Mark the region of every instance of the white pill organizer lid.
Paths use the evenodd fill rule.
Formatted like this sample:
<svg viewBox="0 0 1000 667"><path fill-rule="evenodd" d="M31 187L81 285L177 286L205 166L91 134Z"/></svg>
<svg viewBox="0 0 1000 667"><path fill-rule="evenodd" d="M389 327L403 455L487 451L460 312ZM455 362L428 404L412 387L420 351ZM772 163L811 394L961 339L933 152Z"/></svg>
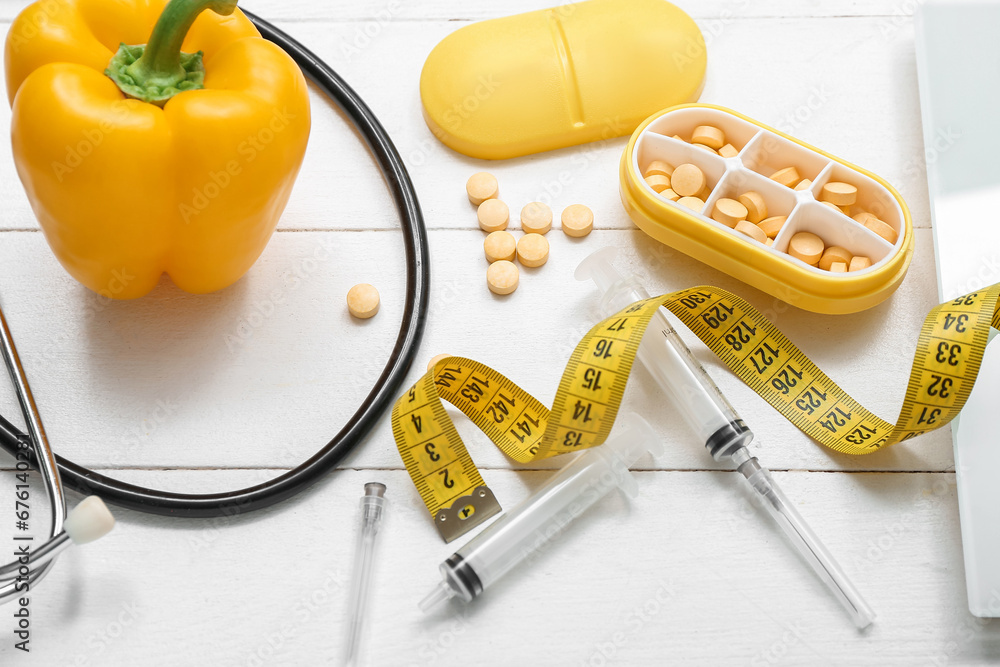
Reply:
<svg viewBox="0 0 1000 667"><path fill-rule="evenodd" d="M995 37L1000 20L1000 4L962 0L949 2L930 0L916 12L915 34L924 139L940 298L945 301L1000 281L1000 221L985 213L994 209L1000 197L1000 125L995 121L1000 102L1000 44ZM1000 403L1000 343L993 342L986 349L977 382L960 416L952 423L959 506L969 608L975 616L1000 618L1000 449L994 412Z"/></svg>

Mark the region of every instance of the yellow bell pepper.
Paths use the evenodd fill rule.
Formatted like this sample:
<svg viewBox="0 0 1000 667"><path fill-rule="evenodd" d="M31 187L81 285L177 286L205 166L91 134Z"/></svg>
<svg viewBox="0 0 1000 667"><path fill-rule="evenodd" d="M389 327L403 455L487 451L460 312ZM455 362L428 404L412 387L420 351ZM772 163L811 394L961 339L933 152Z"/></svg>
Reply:
<svg viewBox="0 0 1000 667"><path fill-rule="evenodd" d="M65 269L83 285L110 298L129 299L147 294L165 271L181 289L194 293L212 292L234 283L252 266L266 245L287 202L305 153L311 123L306 81L294 61L278 47L265 40L232 0L73 0L41 0L25 9L11 25L5 48L6 89L12 105L12 144L17 170L48 243Z"/></svg>

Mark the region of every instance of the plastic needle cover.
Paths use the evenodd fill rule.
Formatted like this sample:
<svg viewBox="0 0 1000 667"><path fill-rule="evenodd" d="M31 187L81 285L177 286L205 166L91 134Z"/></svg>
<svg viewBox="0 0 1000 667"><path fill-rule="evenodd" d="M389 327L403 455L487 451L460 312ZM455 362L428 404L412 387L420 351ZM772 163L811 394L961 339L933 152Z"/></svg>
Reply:
<svg viewBox="0 0 1000 667"><path fill-rule="evenodd" d="M646 452L658 453L662 452L662 443L646 422L635 414L621 416L612 436L605 444L583 451L550 479L540 490L488 527L439 566L443 580L418 606L426 612L445 600L457 597L468 603L529 556L540 551L572 521L614 488L619 488L632 497L638 492L636 483L628 469Z"/></svg>
<svg viewBox="0 0 1000 667"><path fill-rule="evenodd" d="M387 502L384 496L386 488L383 484L371 482L365 485L365 494L361 500L361 523L356 552L350 596L350 608L349 633L346 664L350 667L360 666L366 624L373 560L378 536Z"/></svg>
<svg viewBox="0 0 1000 667"><path fill-rule="evenodd" d="M637 358L672 401L715 460L732 459L756 497L782 529L789 540L847 611L857 626L863 629L873 622L875 615L848 580L843 571L777 486L766 468L762 467L747 449L753 435L667 320L661 307L650 323L639 347ZM579 280L593 279L601 293L601 313L609 316L635 302L650 296L635 277L624 278L612 265L616 248L605 248L590 255L577 267L576 276Z"/></svg>

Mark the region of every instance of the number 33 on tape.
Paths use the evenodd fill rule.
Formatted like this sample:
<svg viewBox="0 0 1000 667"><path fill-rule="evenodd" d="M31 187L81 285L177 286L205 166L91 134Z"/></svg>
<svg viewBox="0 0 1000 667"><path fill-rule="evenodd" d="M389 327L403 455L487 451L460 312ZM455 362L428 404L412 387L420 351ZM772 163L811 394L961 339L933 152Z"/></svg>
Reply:
<svg viewBox="0 0 1000 667"><path fill-rule="evenodd" d="M772 323L741 298L717 287L701 286L637 302L593 327L577 345L565 368L551 410L499 372L467 358L444 357L397 401L391 415L395 441L408 471L445 542L453 540L500 511L500 505L483 480L442 404L442 398L460 409L509 457L520 464L602 444L611 431L642 336L653 314L663 305L697 335L736 375L803 432L827 448L853 455L866 454L941 427L959 414L975 382L991 328L1000 328L1000 313L996 312L1000 284L939 305L929 312L921 328L905 398L896 425L883 420L856 402L795 346Z"/></svg>

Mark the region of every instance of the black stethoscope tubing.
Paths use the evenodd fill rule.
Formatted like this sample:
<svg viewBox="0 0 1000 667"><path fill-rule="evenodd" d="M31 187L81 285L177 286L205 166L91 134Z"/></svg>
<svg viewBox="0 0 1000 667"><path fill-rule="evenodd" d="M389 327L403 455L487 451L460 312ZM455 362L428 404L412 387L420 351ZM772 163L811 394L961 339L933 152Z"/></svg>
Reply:
<svg viewBox="0 0 1000 667"><path fill-rule="evenodd" d="M386 180L401 220L407 266L405 307L398 336L388 362L375 385L358 409L330 442L299 466L267 482L238 490L206 494L187 494L156 490L127 483L96 472L60 456L56 457L64 486L86 495L98 495L108 503L142 512L168 516L202 518L234 515L261 509L288 499L316 482L335 467L372 430L396 397L416 354L425 326L428 311L429 253L427 233L414 187L401 158L387 134L371 110L348 84L324 62L295 39L254 14L244 11L264 37L281 47L296 61L306 76L346 113L366 141ZM13 455L26 435L0 415L0 446Z"/></svg>

